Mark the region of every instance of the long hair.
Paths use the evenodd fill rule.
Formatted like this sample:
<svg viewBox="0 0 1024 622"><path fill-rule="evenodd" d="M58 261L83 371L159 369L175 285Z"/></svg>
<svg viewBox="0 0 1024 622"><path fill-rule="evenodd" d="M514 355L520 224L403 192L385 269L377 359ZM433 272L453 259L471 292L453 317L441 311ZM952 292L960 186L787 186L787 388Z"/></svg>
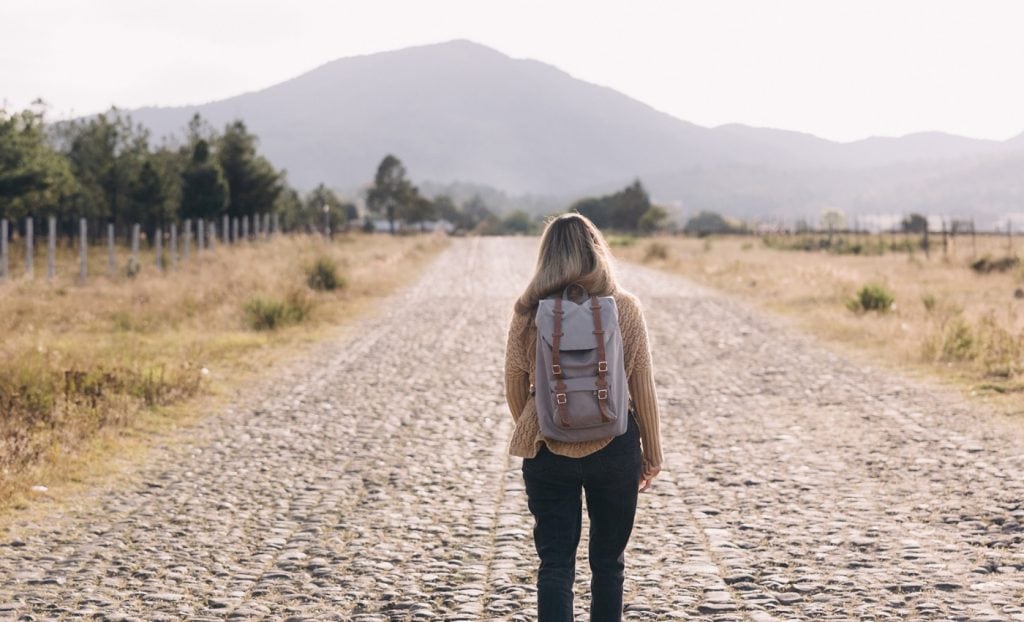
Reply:
<svg viewBox="0 0 1024 622"><path fill-rule="evenodd" d="M556 293L560 293L571 284L578 283L584 287L589 294L601 296L612 295L617 289L611 265L611 254L607 243L598 228L586 217L578 213L567 213L550 220L543 232L535 272L525 291L516 302L515 313L525 314L533 312L541 299Z"/></svg>

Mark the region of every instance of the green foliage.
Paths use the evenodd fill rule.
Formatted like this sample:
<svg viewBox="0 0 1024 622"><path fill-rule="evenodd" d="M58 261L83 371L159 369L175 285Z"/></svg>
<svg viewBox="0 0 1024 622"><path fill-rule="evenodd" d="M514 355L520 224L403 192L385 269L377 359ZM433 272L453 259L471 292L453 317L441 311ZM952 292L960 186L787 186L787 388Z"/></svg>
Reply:
<svg viewBox="0 0 1024 622"><path fill-rule="evenodd" d="M244 306L244 310L248 325L255 330L273 330L291 324L300 323L308 317L312 309L312 301L300 293L296 291L290 294L283 300L259 296L249 299Z"/></svg>
<svg viewBox="0 0 1024 622"><path fill-rule="evenodd" d="M405 167L397 157L388 154L380 163L376 172L373 185L367 193L367 207L371 213L385 217L389 223L390 230L393 235L396 231L395 222L406 217L412 205L418 197L418 192L406 177L407 173Z"/></svg>
<svg viewBox="0 0 1024 622"><path fill-rule="evenodd" d="M642 232L647 233L652 233L666 228L668 221L668 212L663 208L656 205L651 205L649 209L642 215L637 224L637 228Z"/></svg>
<svg viewBox="0 0 1024 622"><path fill-rule="evenodd" d="M209 144L201 139L194 146L191 161L182 176L182 198L180 214L182 218L203 219L213 219L225 212L228 199L228 187L218 163L211 157Z"/></svg>
<svg viewBox="0 0 1024 622"><path fill-rule="evenodd" d="M860 289L854 299L848 301L847 306L854 311L872 311L885 312L890 310L895 300L894 296L883 284L867 284Z"/></svg>
<svg viewBox="0 0 1024 622"><path fill-rule="evenodd" d="M307 270L307 285L312 289L320 291L332 291L344 287L346 283L343 278L339 275L337 266L330 258L322 257L316 260Z"/></svg>
<svg viewBox="0 0 1024 622"><path fill-rule="evenodd" d="M742 233L747 230L741 223L728 219L715 212L707 211L700 211L686 222L683 229L684 233L696 235L700 237L716 234Z"/></svg>
<svg viewBox="0 0 1024 622"><path fill-rule="evenodd" d="M73 175L67 160L50 145L45 129L44 113L39 102L39 109L10 114L0 107L0 216L15 220L34 214L61 216L61 211L69 205L71 195L78 190L78 184Z"/></svg>
<svg viewBox="0 0 1024 622"><path fill-rule="evenodd" d="M957 318L947 326L942 336L941 347L941 360L949 362L956 362L972 360L975 354L975 338L969 324L961 318Z"/></svg>
<svg viewBox="0 0 1024 622"><path fill-rule="evenodd" d="M244 123L239 120L228 124L218 142L217 159L228 189L227 206L228 213L233 216L242 216L269 213L283 189L282 176L265 158L257 153L257 138L248 132Z"/></svg>
<svg viewBox="0 0 1024 622"><path fill-rule="evenodd" d="M306 228L310 230L324 231L325 224L333 231L348 230L350 222L359 215L354 205L344 201L332 190L321 183L298 205L298 212L285 219L292 221L293 226Z"/></svg>
<svg viewBox="0 0 1024 622"><path fill-rule="evenodd" d="M639 231L641 219L652 207L647 193L640 181L636 180L621 191L606 196L585 198L577 201L570 207L570 211L576 211L590 219L598 228L625 231ZM656 211L649 216L645 226L652 227L649 231L656 229L668 216L659 208L660 212Z"/></svg>

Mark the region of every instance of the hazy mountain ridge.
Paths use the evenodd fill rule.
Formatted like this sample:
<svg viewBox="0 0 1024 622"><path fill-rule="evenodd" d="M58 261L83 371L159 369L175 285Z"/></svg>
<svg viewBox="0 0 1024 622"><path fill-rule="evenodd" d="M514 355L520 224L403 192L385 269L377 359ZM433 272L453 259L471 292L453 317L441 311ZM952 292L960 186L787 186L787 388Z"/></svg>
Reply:
<svg viewBox="0 0 1024 622"><path fill-rule="evenodd" d="M487 185L514 194L569 196L612 189L639 176L659 199L679 204L684 211L710 208L746 216L814 214L825 204L850 210L892 209L903 186L913 186L930 172L964 179L976 170L1005 170L997 161L1024 153L1024 133L1004 142L973 139L932 131L897 138L875 137L843 144L804 133L731 124L709 129L678 119L613 90L576 79L563 71L538 61L513 59L485 46L461 40L337 60L269 88L198 106L139 109L131 113L157 136L178 132L197 110L217 128L239 117L261 138L261 148L274 163L288 169L291 182L306 190L321 181L338 188L356 188L370 179L380 158L389 151L402 158L415 180L447 184L458 180ZM983 194L994 205L1012 204L1016 181L986 174Z"/></svg>

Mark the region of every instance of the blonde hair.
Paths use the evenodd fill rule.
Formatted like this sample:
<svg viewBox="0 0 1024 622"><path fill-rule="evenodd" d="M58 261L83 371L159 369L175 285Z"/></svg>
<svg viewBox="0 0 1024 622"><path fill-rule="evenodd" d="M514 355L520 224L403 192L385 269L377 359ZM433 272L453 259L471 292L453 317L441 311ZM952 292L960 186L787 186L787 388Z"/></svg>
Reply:
<svg viewBox="0 0 1024 622"><path fill-rule="evenodd" d="M592 295L604 296L613 294L617 288L612 270L610 249L599 229L586 217L578 213L567 213L556 217L549 221L543 233L535 272L525 291L516 302L515 313L525 314L533 312L541 299L562 291L572 283L579 283Z"/></svg>

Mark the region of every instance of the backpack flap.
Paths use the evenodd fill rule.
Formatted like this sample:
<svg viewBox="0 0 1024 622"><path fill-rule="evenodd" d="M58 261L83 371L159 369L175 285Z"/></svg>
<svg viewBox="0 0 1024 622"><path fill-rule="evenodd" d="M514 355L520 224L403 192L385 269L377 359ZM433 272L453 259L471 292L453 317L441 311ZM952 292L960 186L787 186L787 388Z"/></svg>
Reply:
<svg viewBox="0 0 1024 622"><path fill-rule="evenodd" d="M593 331L592 313L589 298L582 305L571 301L563 301L563 327L559 350L564 351L593 349L597 347L597 341ZM535 319L539 335L547 344L549 348L553 345L554 317L554 300L546 299L540 301ZM602 325L606 327L617 326L618 322L617 308L614 299L610 296L598 298L601 306ZM604 336L606 345L611 341L613 331L605 330Z"/></svg>

